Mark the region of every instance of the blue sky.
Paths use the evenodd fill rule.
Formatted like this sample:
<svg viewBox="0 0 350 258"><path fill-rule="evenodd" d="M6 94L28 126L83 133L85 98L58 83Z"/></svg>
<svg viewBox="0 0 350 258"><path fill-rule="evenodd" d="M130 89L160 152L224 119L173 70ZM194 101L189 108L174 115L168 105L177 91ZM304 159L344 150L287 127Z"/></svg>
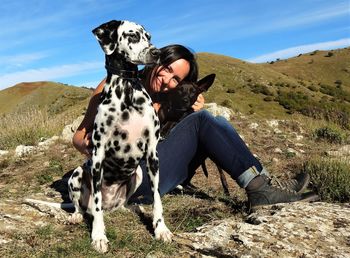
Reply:
<svg viewBox="0 0 350 258"><path fill-rule="evenodd" d="M20 82L50 80L80 86L95 87L105 75L104 64L104 55L90 30L112 19L134 21L143 25L152 35L152 42L159 47L174 43L182 44L197 52L208 52L226 55L251 62L263 62L286 58L314 50L343 48L350 45L350 0L293 0L288 1L272 0L251 0L247 1L235 0L181 0L173 1L147 0L2 0L0 7L0 90Z"/></svg>

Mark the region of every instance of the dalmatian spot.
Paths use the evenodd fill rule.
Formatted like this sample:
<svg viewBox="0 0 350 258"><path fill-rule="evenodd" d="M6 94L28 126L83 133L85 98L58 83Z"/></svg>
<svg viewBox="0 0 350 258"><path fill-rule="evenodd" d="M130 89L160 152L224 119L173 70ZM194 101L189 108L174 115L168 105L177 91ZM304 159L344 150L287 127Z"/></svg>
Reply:
<svg viewBox="0 0 350 258"><path fill-rule="evenodd" d="M131 148L130 144L127 144L124 149L124 153L126 153L130 152Z"/></svg>
<svg viewBox="0 0 350 258"><path fill-rule="evenodd" d="M106 99L101 103L104 105L109 105L111 103L111 99Z"/></svg>
<svg viewBox="0 0 350 258"><path fill-rule="evenodd" d="M125 104L126 103L121 103L120 107L121 109L121 111L123 111L127 108Z"/></svg>
<svg viewBox="0 0 350 258"><path fill-rule="evenodd" d="M150 133L148 129L145 129L143 133L144 137L148 138Z"/></svg>
<svg viewBox="0 0 350 258"><path fill-rule="evenodd" d="M134 167L136 163L134 158L130 157L129 158L127 162L128 165L132 167Z"/></svg>
<svg viewBox="0 0 350 258"><path fill-rule="evenodd" d="M110 112L115 112L117 110L113 107L112 107L110 108L109 109Z"/></svg>
<svg viewBox="0 0 350 258"><path fill-rule="evenodd" d="M159 167L159 163L158 160L157 160L152 157L148 157L148 160L149 168L151 171L153 175L154 176L155 176L157 172Z"/></svg>
<svg viewBox="0 0 350 258"><path fill-rule="evenodd" d="M155 227L157 228L160 222L161 224L162 220L160 219L158 219L156 223L156 226Z"/></svg>
<svg viewBox="0 0 350 258"><path fill-rule="evenodd" d="M94 136L94 140L99 141L101 140L101 135L96 131L95 130Z"/></svg>
<svg viewBox="0 0 350 258"><path fill-rule="evenodd" d="M136 104L141 106L142 105L144 104L146 100L145 99L144 97L141 97L137 98L135 102Z"/></svg>
<svg viewBox="0 0 350 258"><path fill-rule="evenodd" d="M72 175L72 178L79 176L79 171L75 171Z"/></svg>
<svg viewBox="0 0 350 258"><path fill-rule="evenodd" d="M121 135L122 139L125 140L128 138L128 133L126 132L122 132Z"/></svg>
<svg viewBox="0 0 350 258"><path fill-rule="evenodd" d="M100 161L99 163L98 161L95 165L96 168L99 169L101 165Z"/></svg>
<svg viewBox="0 0 350 258"><path fill-rule="evenodd" d="M122 120L125 121L129 120L129 112L125 110L122 114Z"/></svg>
<svg viewBox="0 0 350 258"><path fill-rule="evenodd" d="M109 126L111 126L112 123L114 119L115 118L111 115L109 115L107 119L106 124Z"/></svg>
<svg viewBox="0 0 350 258"><path fill-rule="evenodd" d="M139 150L143 152L143 142L142 141L138 141L137 146Z"/></svg>
<svg viewBox="0 0 350 258"><path fill-rule="evenodd" d="M96 200L94 200L97 205L99 201L98 197L97 196L95 199Z"/></svg>
<svg viewBox="0 0 350 258"><path fill-rule="evenodd" d="M122 94L121 87L118 85L115 90L115 93L118 99L121 99Z"/></svg>

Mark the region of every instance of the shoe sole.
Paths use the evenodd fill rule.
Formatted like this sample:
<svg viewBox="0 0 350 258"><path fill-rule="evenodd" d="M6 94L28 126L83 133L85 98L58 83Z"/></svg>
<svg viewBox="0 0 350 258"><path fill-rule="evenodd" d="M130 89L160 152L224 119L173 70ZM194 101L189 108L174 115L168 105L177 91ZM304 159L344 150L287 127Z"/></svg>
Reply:
<svg viewBox="0 0 350 258"><path fill-rule="evenodd" d="M268 204L258 205L249 208L249 213L253 213L260 209L261 209L274 206L274 205L283 204L299 203L302 202L315 202L320 200L320 197L316 194L310 193L310 196L304 198L300 200L292 202L288 202L282 203L284 202L278 203Z"/></svg>

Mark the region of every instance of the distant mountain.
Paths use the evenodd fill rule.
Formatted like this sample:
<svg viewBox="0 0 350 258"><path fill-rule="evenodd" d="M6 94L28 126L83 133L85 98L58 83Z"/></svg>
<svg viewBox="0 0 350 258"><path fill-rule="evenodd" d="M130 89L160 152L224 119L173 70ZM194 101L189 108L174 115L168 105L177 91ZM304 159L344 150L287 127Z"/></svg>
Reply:
<svg viewBox="0 0 350 258"><path fill-rule="evenodd" d="M93 91L85 88L70 86L60 83L41 81L43 82L32 82L20 83L12 87L0 91L0 115L27 109L33 107L41 109L47 109L51 115L55 115L75 106L82 105L86 105L87 101Z"/></svg>

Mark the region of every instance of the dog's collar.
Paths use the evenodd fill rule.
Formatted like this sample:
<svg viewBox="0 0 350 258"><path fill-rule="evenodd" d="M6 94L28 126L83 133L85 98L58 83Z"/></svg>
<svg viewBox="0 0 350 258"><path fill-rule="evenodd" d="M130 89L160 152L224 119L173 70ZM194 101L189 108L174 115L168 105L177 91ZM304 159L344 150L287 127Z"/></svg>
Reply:
<svg viewBox="0 0 350 258"><path fill-rule="evenodd" d="M116 75L118 75L126 79L136 79L138 75L138 71L137 70L131 71L133 70L127 70L119 69L106 65L105 66L106 70L110 73Z"/></svg>

